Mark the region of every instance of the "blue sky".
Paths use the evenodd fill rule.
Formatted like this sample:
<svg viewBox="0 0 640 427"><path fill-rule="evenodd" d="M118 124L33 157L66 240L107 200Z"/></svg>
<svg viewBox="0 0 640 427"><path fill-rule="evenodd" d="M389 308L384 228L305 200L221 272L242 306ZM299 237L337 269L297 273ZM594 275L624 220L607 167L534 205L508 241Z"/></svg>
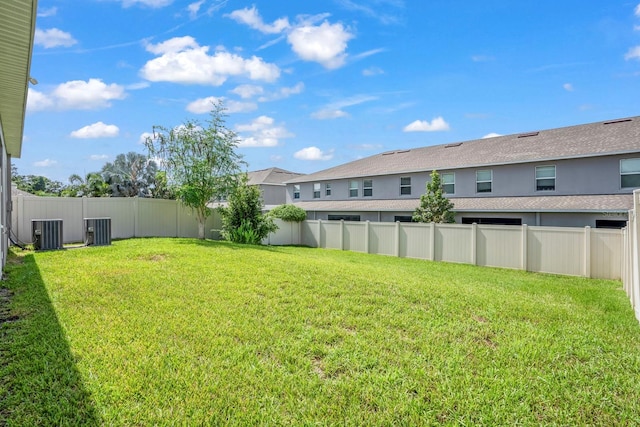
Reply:
<svg viewBox="0 0 640 427"><path fill-rule="evenodd" d="M640 114L640 3L636 0L563 0L559 1L467 0L257 0L250 2L235 0L40 0L31 74L39 83L30 87L21 159L13 160L21 174L38 174L67 183L68 176L96 171L120 153L132 151L146 153L141 141L154 125L175 126L190 118L205 121L212 99L223 99L228 110L227 126L240 136L239 150L253 171L274 166L306 174L391 149L423 146L600 121Z"/></svg>

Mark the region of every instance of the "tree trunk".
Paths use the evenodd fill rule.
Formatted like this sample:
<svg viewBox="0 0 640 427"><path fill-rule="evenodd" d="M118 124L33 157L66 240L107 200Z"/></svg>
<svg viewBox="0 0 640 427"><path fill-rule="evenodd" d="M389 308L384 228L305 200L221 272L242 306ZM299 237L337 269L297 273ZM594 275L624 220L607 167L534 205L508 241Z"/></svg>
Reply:
<svg viewBox="0 0 640 427"><path fill-rule="evenodd" d="M205 233L206 217L202 212L198 211L197 213L198 225L198 238L202 240L206 239L205 238Z"/></svg>

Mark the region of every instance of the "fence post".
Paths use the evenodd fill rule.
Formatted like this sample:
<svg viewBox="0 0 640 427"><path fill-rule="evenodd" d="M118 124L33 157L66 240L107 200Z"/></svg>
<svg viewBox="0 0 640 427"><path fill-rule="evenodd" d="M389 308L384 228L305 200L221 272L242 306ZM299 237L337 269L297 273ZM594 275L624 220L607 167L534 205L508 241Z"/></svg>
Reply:
<svg viewBox="0 0 640 427"><path fill-rule="evenodd" d="M394 255L397 257L401 256L400 255L400 223L398 220L395 224L395 242Z"/></svg>
<svg viewBox="0 0 640 427"><path fill-rule="evenodd" d="M477 265L477 223L472 223L471 232L472 232L471 241L471 261L472 265Z"/></svg>
<svg viewBox="0 0 640 427"><path fill-rule="evenodd" d="M370 222L368 219L365 224L365 249L366 253L370 253Z"/></svg>
<svg viewBox="0 0 640 427"><path fill-rule="evenodd" d="M345 245L344 244L344 233L345 223L344 219L341 219L340 222L340 235L339 233L340 241L340 249L343 250L344 250Z"/></svg>
<svg viewBox="0 0 640 427"><path fill-rule="evenodd" d="M318 234L317 243L317 247L319 248L323 247L322 244L322 224L321 226L322 220L320 219L318 219L317 228Z"/></svg>
<svg viewBox="0 0 640 427"><path fill-rule="evenodd" d="M521 262L522 270L527 271L528 269L528 224L523 224L522 227L522 239L521 258L522 256Z"/></svg>
<svg viewBox="0 0 640 427"><path fill-rule="evenodd" d="M429 260L434 261L436 258L436 226L435 222L431 222L430 225L430 256Z"/></svg>
<svg viewBox="0 0 640 427"><path fill-rule="evenodd" d="M138 198L133 196L132 201L132 206L134 217L134 237L139 237L139 215L138 202Z"/></svg>
<svg viewBox="0 0 640 427"><path fill-rule="evenodd" d="M590 225L585 227L584 242L584 276L590 279L591 275L591 229Z"/></svg>

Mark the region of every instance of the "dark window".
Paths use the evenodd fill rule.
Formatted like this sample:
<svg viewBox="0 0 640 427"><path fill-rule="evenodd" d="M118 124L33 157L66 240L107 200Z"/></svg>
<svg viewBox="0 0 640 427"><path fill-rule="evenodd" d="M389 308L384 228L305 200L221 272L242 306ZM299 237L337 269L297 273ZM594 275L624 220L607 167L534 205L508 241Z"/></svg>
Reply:
<svg viewBox="0 0 640 427"><path fill-rule="evenodd" d="M331 184L325 184L325 195L327 196L331 196Z"/></svg>
<svg viewBox="0 0 640 427"><path fill-rule="evenodd" d="M447 173L442 173L441 176L442 189L445 194L454 194L455 192L455 173L451 172Z"/></svg>
<svg viewBox="0 0 640 427"><path fill-rule="evenodd" d="M401 177L400 180L400 194L403 195L411 195L411 177Z"/></svg>
<svg viewBox="0 0 640 427"><path fill-rule="evenodd" d="M334 221L334 220L355 221L360 221L360 215L328 215L328 220Z"/></svg>
<svg viewBox="0 0 640 427"><path fill-rule="evenodd" d="M555 190L556 182L556 166L539 166L535 168L536 182L536 191L551 191Z"/></svg>
<svg viewBox="0 0 640 427"><path fill-rule="evenodd" d="M313 186L313 198L320 198L321 194L321 184L319 183L314 183Z"/></svg>
<svg viewBox="0 0 640 427"><path fill-rule="evenodd" d="M299 199L300 197L300 185L294 185L294 189L293 196L294 199Z"/></svg>
<svg viewBox="0 0 640 427"><path fill-rule="evenodd" d="M522 225L522 218L488 218L466 217L462 217L462 224L471 224L476 223L476 224L499 225Z"/></svg>
<svg viewBox="0 0 640 427"><path fill-rule="evenodd" d="M349 197L358 197L358 181L354 180L353 180L351 182L350 180L349 193Z"/></svg>
<svg viewBox="0 0 640 427"><path fill-rule="evenodd" d="M596 220L596 228L621 229L627 226L627 221L625 220Z"/></svg>
<svg viewBox="0 0 640 427"><path fill-rule="evenodd" d="M621 160L620 164L621 182L621 188L633 188L640 187L640 158L633 158L631 159L625 159Z"/></svg>
<svg viewBox="0 0 640 427"><path fill-rule="evenodd" d="M412 216L394 216L394 222L412 222Z"/></svg>
<svg viewBox="0 0 640 427"><path fill-rule="evenodd" d="M370 180L364 180L363 183L363 196L368 197L374 196L373 195L373 181L369 179Z"/></svg>
<svg viewBox="0 0 640 427"><path fill-rule="evenodd" d="M492 170L485 170L481 171L476 171L476 191L479 193L492 192Z"/></svg>

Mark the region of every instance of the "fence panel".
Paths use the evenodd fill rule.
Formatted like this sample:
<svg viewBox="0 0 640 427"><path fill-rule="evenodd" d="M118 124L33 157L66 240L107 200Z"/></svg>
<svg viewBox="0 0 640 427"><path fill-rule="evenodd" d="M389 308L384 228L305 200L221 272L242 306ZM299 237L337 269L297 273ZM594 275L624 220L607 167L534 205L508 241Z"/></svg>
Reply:
<svg viewBox="0 0 640 427"><path fill-rule="evenodd" d="M299 245L301 241L300 231L301 233L301 224L296 222L286 221L279 219L274 219L274 223L278 226L278 230L275 232L270 234L263 242L264 244L275 245Z"/></svg>
<svg viewBox="0 0 640 427"><path fill-rule="evenodd" d="M523 248L521 227L506 226L478 225L476 237L476 264L482 266L487 266L517 269L521 269Z"/></svg>
<svg viewBox="0 0 640 427"><path fill-rule="evenodd" d="M301 244L306 246L313 247L321 247L319 227L320 220L306 220L301 223Z"/></svg>
<svg viewBox="0 0 640 427"><path fill-rule="evenodd" d="M423 224L401 223L400 226L400 249L399 253L400 257L427 259L433 259L432 236L432 227Z"/></svg>
<svg viewBox="0 0 640 427"><path fill-rule="evenodd" d="M622 276L623 250L623 236L620 230L597 230L591 230L590 257L590 270L592 278L613 279L620 280Z"/></svg>
<svg viewBox="0 0 640 427"><path fill-rule="evenodd" d="M31 228L31 219L63 219L63 242L80 242L84 240L83 231L83 210L82 199L75 198L23 197L19 196L13 203L15 210L17 205L18 214L17 219L13 226L15 233L20 241L27 243L32 243Z"/></svg>
<svg viewBox="0 0 640 427"><path fill-rule="evenodd" d="M585 234L584 229L576 228L544 227L533 227L529 228L527 251L528 256L527 263L529 271L578 276L583 275L585 270L584 260L585 246Z"/></svg>
<svg viewBox="0 0 640 427"><path fill-rule="evenodd" d="M344 222L344 249L357 252L367 252L366 242L367 242L367 222Z"/></svg>
<svg viewBox="0 0 640 427"><path fill-rule="evenodd" d="M124 238L130 238L136 236L135 224L134 217L136 213L134 204L131 199L125 198L82 198L84 208L84 218L93 218L104 217L111 218L111 237L115 239Z"/></svg>
<svg viewBox="0 0 640 427"><path fill-rule="evenodd" d="M342 249L342 233L341 229L344 221L331 221L325 222L323 220L321 230L321 242L323 242L324 248L333 249Z"/></svg>
<svg viewBox="0 0 640 427"><path fill-rule="evenodd" d="M370 242L369 252L374 254L389 255L395 255L396 231L396 223L370 223L370 229L369 244Z"/></svg>
<svg viewBox="0 0 640 427"><path fill-rule="evenodd" d="M472 264L472 236L473 226L469 225L449 224L437 224L435 240L435 260L451 262Z"/></svg>

